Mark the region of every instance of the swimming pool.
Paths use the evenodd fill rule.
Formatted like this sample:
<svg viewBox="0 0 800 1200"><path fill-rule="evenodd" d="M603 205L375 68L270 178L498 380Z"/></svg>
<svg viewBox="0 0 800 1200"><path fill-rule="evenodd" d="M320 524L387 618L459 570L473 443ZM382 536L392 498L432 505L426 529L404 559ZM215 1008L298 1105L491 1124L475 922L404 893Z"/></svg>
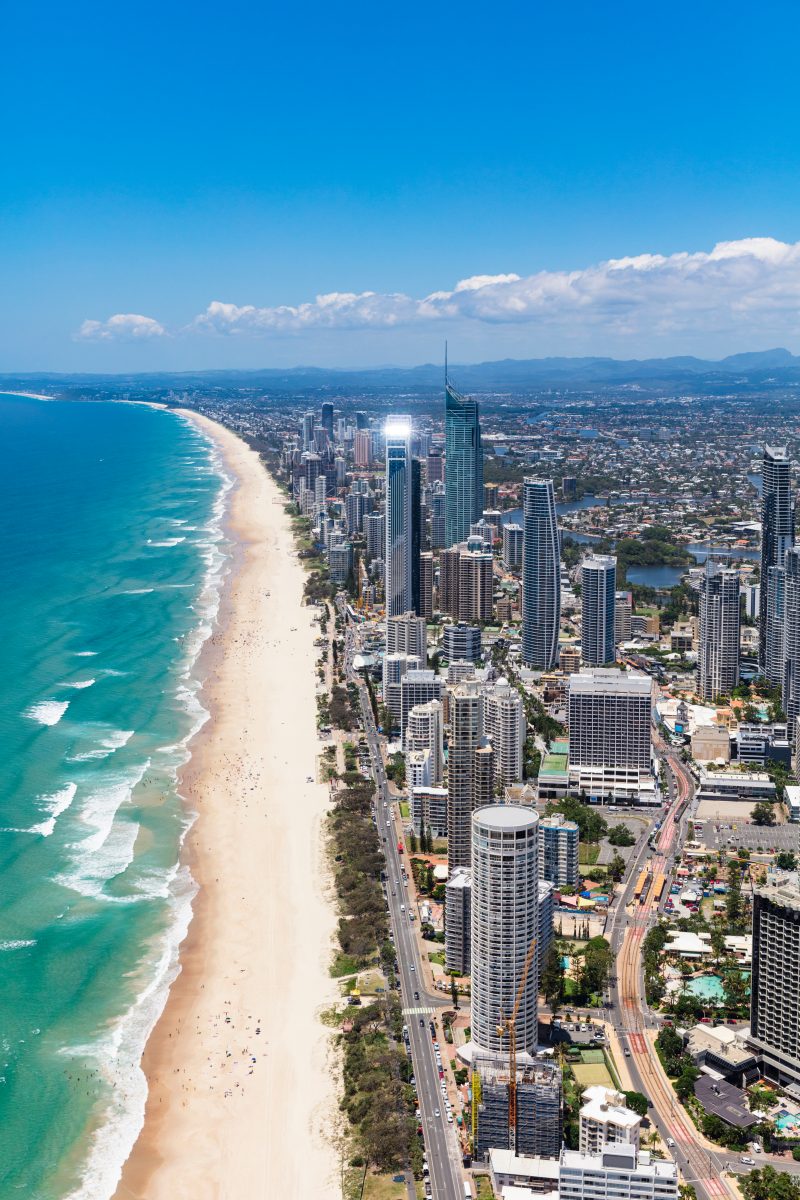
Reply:
<svg viewBox="0 0 800 1200"><path fill-rule="evenodd" d="M713 974L696 978L689 981L686 988L688 993L695 996L699 999L718 1004L722 1004L725 999L723 980L719 975ZM742 972L742 976L749 984L750 972Z"/></svg>
<svg viewBox="0 0 800 1200"><path fill-rule="evenodd" d="M783 1112L775 1119L776 1128L783 1133L791 1129L793 1131L800 1127L800 1115Z"/></svg>

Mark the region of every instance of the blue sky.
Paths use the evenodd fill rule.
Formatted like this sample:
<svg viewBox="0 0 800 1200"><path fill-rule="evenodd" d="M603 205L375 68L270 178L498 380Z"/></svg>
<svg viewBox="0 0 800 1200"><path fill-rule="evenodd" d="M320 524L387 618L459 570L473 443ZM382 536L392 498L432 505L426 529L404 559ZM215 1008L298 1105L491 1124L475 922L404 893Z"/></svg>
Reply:
<svg viewBox="0 0 800 1200"><path fill-rule="evenodd" d="M800 21L796 5L727 3L420 4L276 5L142 2L127 6L45 0L4 13L0 111L3 115L0 370L122 370L217 366L407 363L438 359L446 335L455 360L562 353L648 354L686 352L714 355L784 343L800 353L800 130L796 59Z"/></svg>

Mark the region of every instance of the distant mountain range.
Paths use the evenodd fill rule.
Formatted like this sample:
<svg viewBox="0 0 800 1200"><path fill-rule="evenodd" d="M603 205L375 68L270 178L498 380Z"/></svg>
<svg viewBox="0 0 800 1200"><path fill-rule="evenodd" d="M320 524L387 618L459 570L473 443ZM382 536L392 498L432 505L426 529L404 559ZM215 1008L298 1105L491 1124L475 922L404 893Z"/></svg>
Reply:
<svg viewBox="0 0 800 1200"><path fill-rule="evenodd" d="M781 347L771 350L735 354L718 361L682 356L636 360L620 360L603 357L557 357L522 360L512 359L450 366L451 379L463 391L518 393L551 389L589 390L639 386L650 392L677 389L704 392L768 390L800 384L800 359ZM0 376L0 387L32 390L38 387L73 391L83 389L142 392L204 388L255 388L271 394L313 392L434 392L443 386L443 365L430 363L417 366L346 369L309 367L108 375L25 374Z"/></svg>

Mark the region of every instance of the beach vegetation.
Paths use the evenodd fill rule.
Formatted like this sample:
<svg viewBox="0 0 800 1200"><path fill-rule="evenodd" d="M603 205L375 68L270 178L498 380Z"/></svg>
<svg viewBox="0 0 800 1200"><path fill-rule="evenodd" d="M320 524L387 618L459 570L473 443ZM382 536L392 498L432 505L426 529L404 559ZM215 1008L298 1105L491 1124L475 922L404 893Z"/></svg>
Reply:
<svg viewBox="0 0 800 1200"><path fill-rule="evenodd" d="M399 1088L410 1079L410 1061L402 1048L402 1011L395 987L395 949L390 939L380 878L385 865L377 831L370 818L374 787L355 772L346 772L328 821L329 848L339 909L338 951L331 971L339 975L352 974L380 959L390 990L377 1002L348 1010L347 1028L341 1033L343 1082L342 1110L347 1116L356 1153L379 1172L421 1166L421 1159L411 1099L398 1105ZM352 700L345 689L340 689L348 706Z"/></svg>

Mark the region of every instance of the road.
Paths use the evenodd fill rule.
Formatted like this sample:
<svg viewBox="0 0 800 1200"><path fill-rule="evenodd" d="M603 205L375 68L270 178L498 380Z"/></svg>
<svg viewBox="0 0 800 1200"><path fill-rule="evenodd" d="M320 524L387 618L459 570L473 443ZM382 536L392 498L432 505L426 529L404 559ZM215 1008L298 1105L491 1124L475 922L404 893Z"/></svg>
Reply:
<svg viewBox="0 0 800 1200"><path fill-rule="evenodd" d="M363 726L369 750L376 786L375 803L377 827L381 837L387 865L387 901L394 938L403 1007L404 1022L407 1026L429 1168L433 1200L463 1200L463 1175L461 1157L454 1126L449 1125L446 1118L429 1024L437 1008L442 1006L442 998L428 993L425 989L414 927L409 920L408 892L404 886L379 739L366 686L350 669L355 648L349 626L345 649L347 675L359 688ZM442 1058L446 1053L446 1045L442 1046Z"/></svg>
<svg viewBox="0 0 800 1200"><path fill-rule="evenodd" d="M642 942L659 911L651 888L643 904L629 911L637 878L646 863L652 867L653 878L663 871L669 882L682 825L676 824L673 814L684 815L691 796L691 780L683 765L664 747L669 764L670 784L668 800L653 851L644 843L637 855L626 887L618 902L611 931L611 940L617 962L615 982L612 987L612 1002L619 1015L622 1042L631 1052L625 1063L633 1084L651 1100L650 1117L665 1143L669 1137L674 1143L672 1150L685 1181L694 1186L701 1200L717 1200L739 1196L734 1185L723 1177L723 1171L732 1158L731 1152L711 1150L678 1100L658 1058L653 1042L658 1021L647 1009L642 972Z"/></svg>

